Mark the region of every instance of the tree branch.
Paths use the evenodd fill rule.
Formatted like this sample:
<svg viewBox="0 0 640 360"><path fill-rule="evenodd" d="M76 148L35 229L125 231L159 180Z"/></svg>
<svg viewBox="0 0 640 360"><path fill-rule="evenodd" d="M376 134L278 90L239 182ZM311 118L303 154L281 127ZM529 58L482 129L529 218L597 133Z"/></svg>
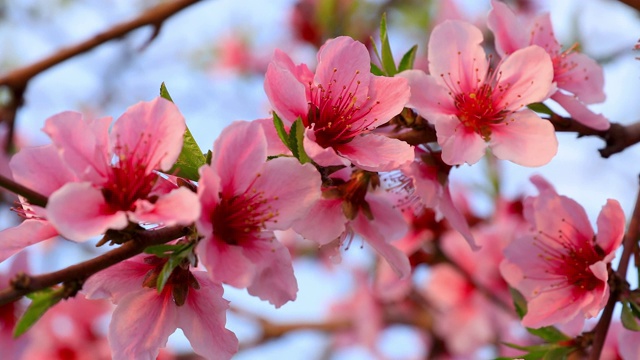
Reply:
<svg viewBox="0 0 640 360"><path fill-rule="evenodd" d="M151 37L147 42L145 46L156 37L164 21L174 14L201 0L178 0L169 2L164 2L146 11L136 18L132 20L118 24L109 29L75 45L63 48L46 58L26 66L14 70L0 77L0 86L7 86L11 93L11 98L8 104L0 110L0 121L6 122L9 128L6 150L10 151L13 144L13 138L15 118L17 112L24 102L23 96L30 80L37 75L46 70L69 59L86 52L106 42L120 38L138 28L150 25L154 27L154 31Z"/></svg>
<svg viewBox="0 0 640 360"><path fill-rule="evenodd" d="M24 295L62 283L70 283L75 282L81 284L90 276L102 270L141 253L148 246L161 244L188 235L192 229L182 226L175 226L154 230L135 230L128 234L132 239L115 249L94 258L60 270L42 275L32 276L23 273L16 276L10 283L10 287L0 290L0 306L18 300Z"/></svg>
<svg viewBox="0 0 640 360"><path fill-rule="evenodd" d="M594 330L594 338L589 359L594 360L599 359L610 324L614 308L619 299L620 291L619 287L611 287L611 291L609 299L601 316ZM619 279L626 279L626 275L631 255L634 251L640 230L640 192L639 190L635 206L628 230L625 235L623 246L623 252L616 273Z"/></svg>
<svg viewBox="0 0 640 360"><path fill-rule="evenodd" d="M4 188L10 191L27 199L30 204L42 207L46 207L48 201L47 197L28 188L0 174L0 187Z"/></svg>
<svg viewBox="0 0 640 360"><path fill-rule="evenodd" d="M640 11L640 0L619 0L620 2L625 4L631 7L637 11Z"/></svg>

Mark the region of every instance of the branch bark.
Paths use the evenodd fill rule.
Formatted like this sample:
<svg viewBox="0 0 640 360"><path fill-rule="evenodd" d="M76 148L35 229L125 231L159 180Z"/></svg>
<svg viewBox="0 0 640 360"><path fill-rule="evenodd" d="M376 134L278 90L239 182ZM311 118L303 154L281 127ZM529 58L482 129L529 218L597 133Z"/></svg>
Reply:
<svg viewBox="0 0 640 360"><path fill-rule="evenodd" d="M62 283L82 283L90 276L100 271L143 252L146 247L161 244L188 235L191 230L187 227L181 226L176 226L153 230L143 230L131 232L132 239L115 249L94 258L60 270L42 275L32 276L25 274L18 274L11 282L9 287L0 291L0 306L18 300L24 295Z"/></svg>

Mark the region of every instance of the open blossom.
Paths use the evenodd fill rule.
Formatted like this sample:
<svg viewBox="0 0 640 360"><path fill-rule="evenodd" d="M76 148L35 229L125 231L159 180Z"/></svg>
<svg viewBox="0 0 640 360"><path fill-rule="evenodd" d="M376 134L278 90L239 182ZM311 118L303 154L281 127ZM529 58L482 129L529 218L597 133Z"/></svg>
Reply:
<svg viewBox="0 0 640 360"><path fill-rule="evenodd" d="M483 36L479 29L468 23L460 21L446 21L434 28L429 41L428 50L430 76L419 70L411 70L399 74L409 80L411 88L411 98L408 104L435 126L438 142L442 148L442 160L451 166L464 163L475 164L484 154L488 145L495 156L525 166L540 166L548 163L557 151L557 141L552 123L542 120L534 111L523 109L526 105L544 100L553 89L553 66L548 54L539 46L532 46L516 51L501 62L494 71L490 71L488 61L482 46Z"/></svg>
<svg viewBox="0 0 640 360"><path fill-rule="evenodd" d="M15 301L0 306L0 346L2 357L8 359L21 359L25 350L29 343L29 338L23 336L17 339L13 337L13 330L24 310L23 305L20 301ZM23 252L14 257L10 266L7 272L0 272L0 284L4 286L9 283L12 278L21 272L25 273L29 271L29 267L27 261L27 254Z"/></svg>
<svg viewBox="0 0 640 360"><path fill-rule="evenodd" d="M71 240L82 241L111 229L124 229L130 222L161 223L165 225L186 224L193 222L199 214L199 204L194 193L185 188L178 188L166 193L158 188L166 189L156 171L168 171L176 160L182 148L183 136L186 127L184 119L174 104L160 97L152 101L139 103L129 108L115 123L110 133L111 118L92 120L83 119L80 113L64 112L46 120L44 131L48 134L66 166L77 176L78 180L64 185L52 193L46 208L48 219L62 235Z"/></svg>
<svg viewBox="0 0 640 360"><path fill-rule="evenodd" d="M257 122L235 122L224 129L214 146L211 164L201 167L198 193L202 206L202 213L197 222L198 231L205 237L199 243L197 250L201 260L213 279L240 288L247 287L249 293L268 301L278 307L295 298L298 289L291 262L291 257L286 247L275 239L273 230L287 230L295 220L306 215L310 207L320 196L320 175L311 164L300 164L297 159L289 157L278 158L267 161L267 142L262 126Z"/></svg>
<svg viewBox="0 0 640 360"><path fill-rule="evenodd" d="M278 50L268 68L265 80L265 90L274 110L288 127L300 116L305 127L304 150L320 166L346 165L352 163L362 169L370 171L388 171L399 167L413 158L411 146L404 142L371 132L401 112L409 98L409 88L405 79L374 76L370 72L370 57L365 45L348 37L343 36L327 41L318 52L318 65L314 75L305 64L295 65L286 54Z"/></svg>
<svg viewBox="0 0 640 360"><path fill-rule="evenodd" d="M611 124L603 115L594 113L588 109L586 105L605 101L604 86L604 77L602 67L586 55L575 51L575 46L563 51L555 36L549 13L544 13L537 16L529 26L523 26L522 20L503 2L492 0L492 9L488 17L488 25L495 35L496 49L501 56L505 56L530 45L537 45L543 47L551 57L553 64L554 81L559 89L551 95L551 99L558 103L577 121L597 130L607 130Z"/></svg>
<svg viewBox="0 0 640 360"><path fill-rule="evenodd" d="M163 290L159 294L155 286L157 278L167 260L151 256L140 255L129 260L125 260L90 277L83 286L89 299L108 298L117 305L110 322L108 337L113 359L155 359L161 347L165 346L169 336L178 328L182 330L196 353L208 359L229 359L237 351L238 343L236 336L225 328L228 301L222 298L223 290L221 285L211 280L204 271L190 271L188 267L178 266L170 276Z"/></svg>
<svg viewBox="0 0 640 360"><path fill-rule="evenodd" d="M624 214L618 202L609 199L602 209L597 220L598 232L594 237L594 232L583 208L574 200L557 194L551 185L538 175L531 178L541 195L525 199L524 210L525 218L532 228L529 234L517 238L504 250L505 257L499 269L507 282L522 293L528 304L528 311L522 321L523 326L534 328L560 323L566 323L578 316L589 318L595 317L605 305L609 297L608 274L607 267L614 257L624 235L625 221Z"/></svg>

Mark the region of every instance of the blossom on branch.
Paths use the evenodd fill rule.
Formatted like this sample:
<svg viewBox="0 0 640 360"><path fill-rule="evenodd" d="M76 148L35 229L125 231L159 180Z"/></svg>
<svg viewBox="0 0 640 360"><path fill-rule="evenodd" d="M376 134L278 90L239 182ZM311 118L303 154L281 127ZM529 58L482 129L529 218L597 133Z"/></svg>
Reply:
<svg viewBox="0 0 640 360"><path fill-rule="evenodd" d="M162 224L166 226L191 223L197 218L200 210L196 195L188 188L176 188L168 193L158 171L169 171L182 149L183 137L186 127L184 119L174 104L161 98L157 98L152 101L139 103L129 108L114 124L110 133L111 118L92 120L83 119L79 113L64 112L47 119L44 130L51 138L65 164L80 180L67 183L51 194L47 207L48 219L64 237L77 241L83 241L112 229L120 230L126 228L130 222Z"/></svg>
<svg viewBox="0 0 640 360"><path fill-rule="evenodd" d="M213 279L239 288L247 288L249 293L268 301L278 307L295 298L298 290L290 255L286 247L275 238L273 231L289 229L294 221L306 215L311 206L320 196L320 175L311 164L300 164L297 159L290 157L277 158L267 161L267 139L259 122L235 122L224 129L214 145L211 164L201 167L198 194L202 207L202 212L197 222L198 231L205 237L198 244L197 253Z"/></svg>
<svg viewBox="0 0 640 360"><path fill-rule="evenodd" d="M368 171L387 171L395 169L408 162L414 157L411 146L402 141L371 132L401 112L409 98L409 88L405 79L375 76L370 73L370 56L364 44L345 36L327 41L318 52L318 65L314 75L305 64L295 65L284 52L277 50L267 70L264 87L275 113L281 117L287 127L300 118L305 127L304 150L318 165L325 166L347 165L351 164Z"/></svg>
<svg viewBox="0 0 640 360"><path fill-rule="evenodd" d="M549 13L544 13L537 16L529 26L522 26L522 20L503 2L493 0L491 10L488 17L488 26L495 35L496 51L502 56L506 56L530 45L537 45L545 49L551 57L553 64L554 81L558 89L550 97L559 104L577 121L596 130L607 130L611 124L603 115L594 113L585 105L605 101L604 86L604 76L602 67L586 55L576 52L575 45L563 51L555 36Z"/></svg>
<svg viewBox="0 0 640 360"><path fill-rule="evenodd" d="M550 184L540 176L534 176L531 180L540 192L539 196L525 199L524 208L524 215L531 228L529 233L515 239L504 251L505 258L499 268L506 281L527 299L528 311L521 322L524 326L535 328L568 322L579 316L587 318L596 317L609 298L608 267L623 239L626 219L618 201L609 199L602 209L597 220L598 232L595 236L584 209L575 201L567 197L558 195Z"/></svg>
<svg viewBox="0 0 640 360"><path fill-rule="evenodd" d="M405 71L399 75L408 79L411 87L411 98L407 106L414 108L435 127L438 142L442 148L442 160L451 166L464 163L475 164L484 154L488 145L496 157L525 166L540 166L549 162L556 153L558 144L552 124L543 120L531 110L523 109L526 105L544 100L553 89L553 66L548 54L539 46L531 46L517 51L507 57L492 71L482 46L483 36L479 29L468 23L460 21L446 21L434 28L429 41L428 52L430 76L419 70Z"/></svg>
<svg viewBox="0 0 640 360"><path fill-rule="evenodd" d="M157 279L167 259L141 255L131 259L123 261L90 277L84 285L84 291L89 299L108 298L117 305L110 323L108 337L113 359L140 359L153 360L158 355L160 348L165 346L168 338L177 328L181 328L196 353L208 359L229 359L238 350L238 342L236 336L225 328L228 301L222 298L223 290L221 285L211 280L204 271L190 271L187 266L179 266L174 269L160 294L156 288Z"/></svg>

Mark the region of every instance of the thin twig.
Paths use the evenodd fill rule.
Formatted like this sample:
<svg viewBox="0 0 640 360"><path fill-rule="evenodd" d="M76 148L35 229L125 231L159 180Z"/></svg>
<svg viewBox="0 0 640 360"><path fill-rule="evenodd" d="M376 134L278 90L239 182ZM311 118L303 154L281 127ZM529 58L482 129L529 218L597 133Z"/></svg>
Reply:
<svg viewBox="0 0 640 360"><path fill-rule="evenodd" d="M188 235L191 230L187 227L181 226L175 226L154 230L142 230L133 232L132 239L115 249L91 259L54 272L35 276L31 276L24 274L18 274L11 282L11 286L0 291L0 306L18 300L23 296L32 292L48 288L58 284L76 282L81 284L90 276L115 264L139 254L148 246L160 244Z"/></svg>
<svg viewBox="0 0 640 360"><path fill-rule="evenodd" d="M16 182L0 174L0 187L4 188L14 193L23 197L28 200L30 204L42 207L46 207L48 201L47 197Z"/></svg>
<svg viewBox="0 0 640 360"><path fill-rule="evenodd" d="M589 359L594 360L599 359L610 324L614 308L619 299L620 289L616 287L612 287L610 297L600 318L594 330L594 338ZM640 192L639 190L635 206L628 230L625 235L623 246L624 246L623 252L616 273L619 279L625 279L631 255L634 251L640 230Z"/></svg>
<svg viewBox="0 0 640 360"><path fill-rule="evenodd" d="M625 4L633 8L638 11L640 11L640 0L619 0L620 2Z"/></svg>

